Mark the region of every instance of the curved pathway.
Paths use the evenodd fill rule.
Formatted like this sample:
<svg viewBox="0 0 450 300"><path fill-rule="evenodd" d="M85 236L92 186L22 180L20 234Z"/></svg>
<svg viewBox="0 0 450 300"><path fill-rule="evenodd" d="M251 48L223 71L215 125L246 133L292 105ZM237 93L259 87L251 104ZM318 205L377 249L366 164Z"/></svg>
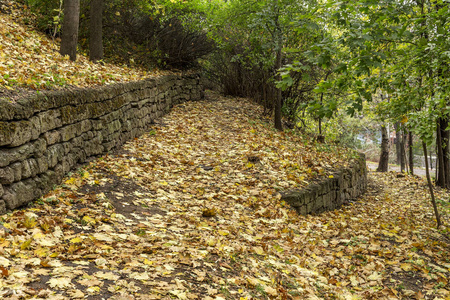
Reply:
<svg viewBox="0 0 450 300"><path fill-rule="evenodd" d="M424 182L414 177L396 178L393 173L381 174L371 173L368 193L342 209L315 216L299 216L279 201L278 189L300 187L344 163L345 152L339 148L316 149L295 136L274 132L255 106L242 99L226 99L215 96L214 101L187 103L177 107L144 136L129 143L120 151L94 161L68 178L64 184L26 209L2 216L3 226L0 230L0 295L5 299L29 298L55 299L330 299L338 297L349 299L428 299L449 297L448 280L450 273L448 232L436 230ZM437 196L443 199L449 195L438 190ZM444 222L450 221L446 213Z"/></svg>

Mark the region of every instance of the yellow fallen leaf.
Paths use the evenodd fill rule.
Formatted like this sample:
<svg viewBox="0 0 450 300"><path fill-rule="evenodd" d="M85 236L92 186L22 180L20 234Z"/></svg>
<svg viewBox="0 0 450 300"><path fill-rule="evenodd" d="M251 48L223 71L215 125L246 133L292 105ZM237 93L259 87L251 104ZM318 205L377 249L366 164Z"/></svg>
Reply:
<svg viewBox="0 0 450 300"><path fill-rule="evenodd" d="M253 247L253 249L255 252L256 253L260 255L265 255L265 253L262 247L258 246L259 247Z"/></svg>
<svg viewBox="0 0 450 300"><path fill-rule="evenodd" d="M120 277L120 276L115 274L111 272L101 272L101 271L93 274L95 277L103 279L112 280L114 281L119 279Z"/></svg>
<svg viewBox="0 0 450 300"><path fill-rule="evenodd" d="M212 238L208 240L207 241L208 246L211 246L212 247L216 245L217 241L216 239L212 239Z"/></svg>
<svg viewBox="0 0 450 300"><path fill-rule="evenodd" d="M369 280L376 281L383 278L383 276L377 272L373 272L368 278Z"/></svg>
<svg viewBox="0 0 450 300"><path fill-rule="evenodd" d="M92 286L86 289L86 291L90 294L96 294L100 292L100 287L98 286Z"/></svg>
<svg viewBox="0 0 450 300"><path fill-rule="evenodd" d="M411 264L407 263L402 263L400 266L401 269L405 271L411 271L413 268Z"/></svg>
<svg viewBox="0 0 450 300"><path fill-rule="evenodd" d="M72 285L71 283L71 279L66 277L62 277L58 278L52 278L47 281L47 283L51 288L55 288L64 289L68 288Z"/></svg>
<svg viewBox="0 0 450 300"><path fill-rule="evenodd" d="M39 247L41 248L39 248L35 250L34 249L34 254L39 257L43 257L47 256L48 250L45 248Z"/></svg>
<svg viewBox="0 0 450 300"><path fill-rule="evenodd" d="M71 238L70 243L75 243L73 244L78 243L82 243L82 239L80 237L76 237L72 239Z"/></svg>
<svg viewBox="0 0 450 300"><path fill-rule="evenodd" d="M271 287L267 286L264 289L265 292L270 295L274 297L277 296L278 296L278 291L275 289Z"/></svg>
<svg viewBox="0 0 450 300"><path fill-rule="evenodd" d="M359 285L359 283L356 277L357 276L350 276L350 281L352 285L353 287L354 285L354 287Z"/></svg>
<svg viewBox="0 0 450 300"><path fill-rule="evenodd" d="M246 278L248 283L253 287L258 285L259 283L259 282L256 278L250 277L248 277Z"/></svg>
<svg viewBox="0 0 450 300"><path fill-rule="evenodd" d="M95 224L96 222L94 219L88 216L85 216L81 219L88 224Z"/></svg>
<svg viewBox="0 0 450 300"><path fill-rule="evenodd" d="M82 291L78 290L71 290L67 291L67 293L70 297L70 299L82 299L86 296L85 295Z"/></svg>
<svg viewBox="0 0 450 300"><path fill-rule="evenodd" d="M30 239L21 244L21 247L20 245L21 250L25 250L29 249L32 241L32 239Z"/></svg>
<svg viewBox="0 0 450 300"><path fill-rule="evenodd" d="M218 230L218 232L220 235L225 236L229 235L229 232L225 230Z"/></svg>
<svg viewBox="0 0 450 300"><path fill-rule="evenodd" d="M147 259L144 259L144 264L149 265L150 266L154 264L154 261L151 261Z"/></svg>
<svg viewBox="0 0 450 300"><path fill-rule="evenodd" d="M273 249L275 249L278 253L282 253L284 250L282 247L277 244L275 244L273 245Z"/></svg>

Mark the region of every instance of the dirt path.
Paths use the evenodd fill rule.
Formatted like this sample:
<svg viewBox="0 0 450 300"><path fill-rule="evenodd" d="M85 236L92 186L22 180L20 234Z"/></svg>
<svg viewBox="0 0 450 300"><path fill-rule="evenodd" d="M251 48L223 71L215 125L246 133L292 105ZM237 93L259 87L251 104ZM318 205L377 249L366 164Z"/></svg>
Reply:
<svg viewBox="0 0 450 300"><path fill-rule="evenodd" d="M333 163L323 159L329 155L315 151L306 144L302 149L297 143L287 144L292 137L280 134L251 114L252 106L242 100L217 99L213 101L190 103L177 107L144 136L129 143L120 151L99 159L70 176L62 186L24 210L1 216L4 230L0 230L0 292L2 299L33 298L38 299L346 299L448 299L450 270L449 252L450 242L446 229L436 230L424 182L416 177L397 178L393 173L370 173L369 192L341 209L316 216L300 216L279 201L277 190L298 184L289 177L301 167L294 165L287 146L296 145L305 161L311 154L325 165ZM303 181L308 179L307 175L322 166L311 166L306 169ZM448 212L443 217L444 222L449 223L448 207L441 203L440 209ZM448 194L437 190L437 199L448 199Z"/></svg>
<svg viewBox="0 0 450 300"><path fill-rule="evenodd" d="M414 170L414 174L420 176L426 176L426 170L427 169L423 168L416 167ZM368 168L373 171L374 171L377 169L378 165L378 163L369 161L366 162ZM390 164L389 167L388 171L399 172L400 172L400 166ZM433 170L430 170L431 177L432 176L433 176L435 172L434 168Z"/></svg>

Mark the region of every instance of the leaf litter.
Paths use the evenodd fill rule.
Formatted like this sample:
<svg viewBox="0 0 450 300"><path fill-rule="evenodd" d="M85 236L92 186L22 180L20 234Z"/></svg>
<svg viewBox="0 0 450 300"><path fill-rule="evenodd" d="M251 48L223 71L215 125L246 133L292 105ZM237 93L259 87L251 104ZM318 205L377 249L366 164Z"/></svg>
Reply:
<svg viewBox="0 0 450 300"><path fill-rule="evenodd" d="M341 209L314 216L299 216L280 200L279 190L304 187L310 182L330 176L333 169L344 166L352 158L352 152L333 145L317 144L292 132L281 133L273 130L270 121L262 116L261 109L243 99L225 98L211 93L207 100L178 105L143 136L128 143L122 149L98 159L69 176L63 184L29 207L1 216L0 245L0 295L6 299L246 299L449 299L449 235L447 229L436 230L424 180L410 175L398 179L394 173L371 173L368 193ZM443 201L440 207L445 223L449 222L448 206ZM438 189L437 198L448 201L449 193Z"/></svg>
<svg viewBox="0 0 450 300"><path fill-rule="evenodd" d="M25 25L25 18L29 24L35 18L27 9L26 5L10 0L0 0L0 96L12 98L10 94L20 89L22 93L36 90L57 89L75 87L89 87L108 84L133 81L162 75L173 74L174 72L155 69L149 72L143 69L136 67L119 66L105 62L97 63L91 62L85 54L79 52L75 62L69 60L68 56L59 55L59 39L53 40L44 34L39 32L31 25Z"/></svg>

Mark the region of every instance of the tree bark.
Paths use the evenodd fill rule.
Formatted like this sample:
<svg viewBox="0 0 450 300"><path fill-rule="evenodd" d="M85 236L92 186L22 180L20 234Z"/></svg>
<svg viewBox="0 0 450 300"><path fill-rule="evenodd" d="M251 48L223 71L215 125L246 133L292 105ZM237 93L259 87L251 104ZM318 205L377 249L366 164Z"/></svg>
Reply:
<svg viewBox="0 0 450 300"><path fill-rule="evenodd" d="M407 134L404 128L402 130L402 141L401 145L402 153L402 159L401 170L402 172L405 171L408 173L408 167L406 150L406 146Z"/></svg>
<svg viewBox="0 0 450 300"><path fill-rule="evenodd" d="M442 151L443 155L443 162L445 174L445 188L450 189L450 170L449 149L449 138L450 138L448 129L446 128L450 125L449 124L447 117L446 117L442 119L441 128L442 133L441 134L441 138L443 143L443 147Z"/></svg>
<svg viewBox="0 0 450 300"><path fill-rule="evenodd" d="M413 135L411 131L409 131L408 136L409 160L410 172L413 176L414 174L414 163L413 146Z"/></svg>
<svg viewBox="0 0 450 300"><path fill-rule="evenodd" d="M279 130L283 130L281 118L281 108L282 92L280 88L277 88L276 91L275 103L274 108L274 124L275 128ZM275 68L277 72L281 67L282 65L282 50L281 48L282 46L280 42L278 42L278 47L276 57L276 64ZM277 81L281 81L281 75L277 73L276 78Z"/></svg>
<svg viewBox="0 0 450 300"><path fill-rule="evenodd" d="M381 151L379 163L378 167L376 171L379 172L386 172L388 171L389 153L389 139L387 129L385 125L382 125L381 128L382 139L381 142Z"/></svg>
<svg viewBox="0 0 450 300"><path fill-rule="evenodd" d="M432 203L436 219L437 223L437 227L438 229L441 225L441 222L439 213L437 207L434 195L433 189L429 172L428 163L427 159L426 161L425 159L426 169L426 173L427 181L430 193ZM427 157L427 150L426 143L424 142L422 142L424 157Z"/></svg>
<svg viewBox="0 0 450 300"><path fill-rule="evenodd" d="M281 76L278 72L282 65L282 46L283 42L282 35L282 31L279 22L279 4L277 0L275 9L277 10L275 23L276 27L275 32L276 30L276 56L275 71L277 72L276 79L277 81L281 81ZM274 127L281 131L283 130L281 116L282 96L282 92L280 88L276 88L276 93L274 107Z"/></svg>
<svg viewBox="0 0 450 300"><path fill-rule="evenodd" d="M449 169L448 145L449 133L446 129L448 126L448 119L440 118L437 122L437 135L436 139L437 157L437 176L436 185L445 188L450 188L450 184L449 182L450 178Z"/></svg>
<svg viewBox="0 0 450 300"><path fill-rule="evenodd" d="M64 17L62 27L62 31L60 52L62 56L69 55L71 61L76 61L77 46L78 36L79 20L80 0L65 0L63 5Z"/></svg>
<svg viewBox="0 0 450 300"><path fill-rule="evenodd" d="M400 168L401 172L404 172L405 170L405 147L404 136L403 131L397 123L396 137L397 141L396 149L397 151L397 163L400 164Z"/></svg>
<svg viewBox="0 0 450 300"><path fill-rule="evenodd" d="M90 29L89 50L89 59L94 62L103 59L103 53L102 30L103 6L103 0L91 0L90 5L90 26L89 31Z"/></svg>
<svg viewBox="0 0 450 300"><path fill-rule="evenodd" d="M398 121L397 123L394 124L394 125L396 137L396 144L395 142L396 150L396 162L399 166L401 163L401 159L402 161L401 155L402 157L401 144L401 135Z"/></svg>

